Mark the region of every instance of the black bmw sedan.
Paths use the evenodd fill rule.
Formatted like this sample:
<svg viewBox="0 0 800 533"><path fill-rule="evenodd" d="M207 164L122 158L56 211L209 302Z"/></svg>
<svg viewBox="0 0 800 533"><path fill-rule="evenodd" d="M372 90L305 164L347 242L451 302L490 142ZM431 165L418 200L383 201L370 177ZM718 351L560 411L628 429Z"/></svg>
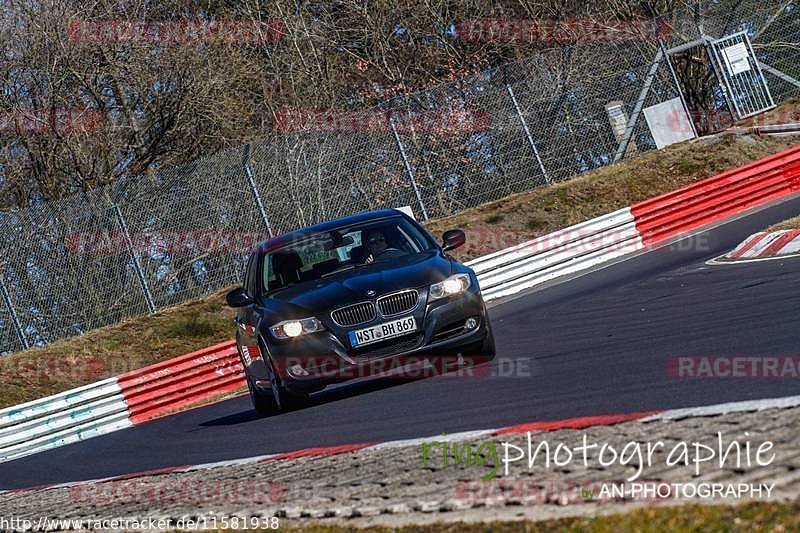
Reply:
<svg viewBox="0 0 800 533"><path fill-rule="evenodd" d="M444 232L442 246L412 218L397 210L380 210L335 220L285 234L262 243L248 260L243 286L227 294L228 305L238 309L236 338L252 402L258 413L289 409L326 385L369 375L431 375L411 372L415 367L442 372L494 358L496 348L475 272L446 254L465 243L465 233L459 229Z"/></svg>

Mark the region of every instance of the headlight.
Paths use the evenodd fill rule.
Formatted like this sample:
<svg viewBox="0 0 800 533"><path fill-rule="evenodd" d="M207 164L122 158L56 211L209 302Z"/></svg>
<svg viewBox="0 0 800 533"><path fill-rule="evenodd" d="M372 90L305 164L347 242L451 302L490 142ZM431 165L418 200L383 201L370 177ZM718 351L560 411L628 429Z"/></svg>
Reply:
<svg viewBox="0 0 800 533"><path fill-rule="evenodd" d="M322 323L314 317L310 317L304 319L283 321L270 327L271 334L279 339L284 339L297 337L306 334L322 331L324 327Z"/></svg>
<svg viewBox="0 0 800 533"><path fill-rule="evenodd" d="M464 292L471 286L471 279L469 274L461 273L449 277L441 282L434 284L430 286L430 300L434 300L450 296Z"/></svg>

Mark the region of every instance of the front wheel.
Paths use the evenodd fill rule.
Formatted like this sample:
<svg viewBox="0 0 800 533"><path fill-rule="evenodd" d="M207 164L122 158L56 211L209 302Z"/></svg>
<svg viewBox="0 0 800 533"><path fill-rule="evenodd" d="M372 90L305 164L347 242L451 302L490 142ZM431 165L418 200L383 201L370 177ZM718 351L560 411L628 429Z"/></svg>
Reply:
<svg viewBox="0 0 800 533"><path fill-rule="evenodd" d="M270 392L262 392L257 388L249 376L245 377L251 401L255 411L261 416L266 416L277 412L288 411L300 407L307 399L308 394L294 394L287 391L283 386L279 378L276 374L272 363L269 358L265 358L265 362L268 370L270 385Z"/></svg>
<svg viewBox="0 0 800 533"><path fill-rule="evenodd" d="M246 380L252 405L257 413L262 416L267 415L275 411L275 404L272 396L261 393L253 384L249 376L246 379Z"/></svg>
<svg viewBox="0 0 800 533"><path fill-rule="evenodd" d="M279 412L284 411L288 411L300 407L307 399L307 394L295 394L291 393L284 387L279 375L275 370L272 360L266 355L265 362L269 376L270 386L272 394L272 400L274 409Z"/></svg>
<svg viewBox="0 0 800 533"><path fill-rule="evenodd" d="M496 354L495 340L493 334L491 327L487 324L488 333L484 341L482 351L482 355L487 361L491 361L495 358Z"/></svg>

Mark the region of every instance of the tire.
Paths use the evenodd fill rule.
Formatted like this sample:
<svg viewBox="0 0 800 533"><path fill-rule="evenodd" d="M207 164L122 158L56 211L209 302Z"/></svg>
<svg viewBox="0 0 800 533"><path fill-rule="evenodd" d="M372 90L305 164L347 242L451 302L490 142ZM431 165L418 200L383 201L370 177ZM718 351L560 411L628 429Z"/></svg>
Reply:
<svg viewBox="0 0 800 533"><path fill-rule="evenodd" d="M494 336L490 327L488 334L484 342L484 353L488 360L490 361L494 359L496 355L496 350Z"/></svg>
<svg viewBox="0 0 800 533"><path fill-rule="evenodd" d="M308 398L308 394L292 394L285 388L280 378L275 372L273 363L268 355L264 358L269 376L272 394L271 397L273 410L279 412L289 411L301 407Z"/></svg>
<svg viewBox="0 0 800 533"><path fill-rule="evenodd" d="M249 375L246 379L251 402L258 415L263 416L273 413L276 409L275 403L273 397L270 395L265 395L257 390L251 381Z"/></svg>

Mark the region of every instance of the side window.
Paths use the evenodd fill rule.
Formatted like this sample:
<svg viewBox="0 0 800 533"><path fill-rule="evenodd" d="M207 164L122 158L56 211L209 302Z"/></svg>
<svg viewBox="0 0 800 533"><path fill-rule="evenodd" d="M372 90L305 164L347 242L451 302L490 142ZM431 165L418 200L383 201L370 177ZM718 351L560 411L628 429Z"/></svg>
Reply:
<svg viewBox="0 0 800 533"><path fill-rule="evenodd" d="M255 282L258 276L256 270L258 253L254 253L249 258L245 275L244 286L245 290L251 297L255 297L257 294L256 286Z"/></svg>
<svg viewBox="0 0 800 533"><path fill-rule="evenodd" d="M361 240L362 230L358 230L345 234L345 238L350 237L353 239L353 243L336 249L340 262L345 262L351 259L351 250L356 247L362 244Z"/></svg>
<svg viewBox="0 0 800 533"><path fill-rule="evenodd" d="M273 256L271 255L265 255L263 265L261 272L262 280L262 284L261 286L264 291L268 291L273 288L277 278L271 264Z"/></svg>
<svg viewBox="0 0 800 533"><path fill-rule="evenodd" d="M243 280L242 285L246 292L249 285L249 277L253 258L252 254L248 259L245 265Z"/></svg>
<svg viewBox="0 0 800 533"><path fill-rule="evenodd" d="M403 226L398 226L397 230L400 236L400 242L396 243L399 248L410 253L415 253L419 251L419 246L415 244L414 240L408 234Z"/></svg>

